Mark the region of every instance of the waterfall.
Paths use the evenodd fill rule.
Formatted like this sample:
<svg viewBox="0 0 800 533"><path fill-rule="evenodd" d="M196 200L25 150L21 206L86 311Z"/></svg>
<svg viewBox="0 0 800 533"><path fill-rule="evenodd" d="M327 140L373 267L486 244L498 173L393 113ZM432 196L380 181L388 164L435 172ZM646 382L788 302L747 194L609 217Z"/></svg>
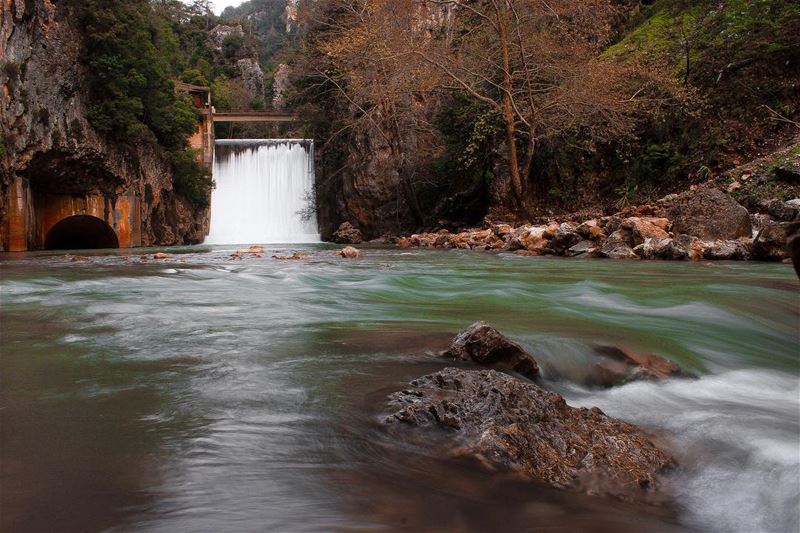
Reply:
<svg viewBox="0 0 800 533"><path fill-rule="evenodd" d="M213 173L215 187L212 193L210 231L204 242L208 244L297 243L320 242L315 212L311 208L310 217L305 216L309 211L314 182L313 140L264 139L260 140L216 140Z"/></svg>

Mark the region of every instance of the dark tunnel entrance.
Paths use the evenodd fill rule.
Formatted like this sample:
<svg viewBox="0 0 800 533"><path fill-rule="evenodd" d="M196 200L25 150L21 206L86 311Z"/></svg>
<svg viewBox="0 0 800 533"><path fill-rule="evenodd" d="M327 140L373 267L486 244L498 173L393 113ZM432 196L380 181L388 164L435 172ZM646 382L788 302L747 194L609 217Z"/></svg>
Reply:
<svg viewBox="0 0 800 533"><path fill-rule="evenodd" d="M76 215L61 220L50 229L45 240L45 249L85 249L108 248L119 248L119 243L116 233L106 222L96 217L87 215Z"/></svg>

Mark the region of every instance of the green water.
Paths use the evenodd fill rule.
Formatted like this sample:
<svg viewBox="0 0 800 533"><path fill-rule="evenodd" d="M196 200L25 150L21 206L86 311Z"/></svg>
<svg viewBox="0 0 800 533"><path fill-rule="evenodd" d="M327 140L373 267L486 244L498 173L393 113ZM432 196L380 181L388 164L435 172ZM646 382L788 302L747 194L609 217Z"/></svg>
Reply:
<svg viewBox="0 0 800 533"><path fill-rule="evenodd" d="M279 261L270 257L229 260L230 247L172 249L168 261L140 261L141 251L94 255L82 263L54 254L5 255L1 262L0 453L1 457L0 524L5 531L130 530L163 531L496 530L523 528L530 523L585 531L664 530L797 530L800 489L800 352L800 286L790 266L780 264L631 262L524 257L478 252L367 249L363 260L343 260L323 246L308 246L308 261ZM671 515L544 490L442 462L437 451L406 450L401 443L387 442L378 423L386 394L418 376L445 365L435 354L455 332L476 320L485 320L527 347L542 365L545 385L563 394L571 404L600 405L606 412L667 433L684 465L674 478L678 511ZM638 383L605 392L579 386L593 359L593 346L615 343L660 354L703 376L700 380L659 385Z"/></svg>

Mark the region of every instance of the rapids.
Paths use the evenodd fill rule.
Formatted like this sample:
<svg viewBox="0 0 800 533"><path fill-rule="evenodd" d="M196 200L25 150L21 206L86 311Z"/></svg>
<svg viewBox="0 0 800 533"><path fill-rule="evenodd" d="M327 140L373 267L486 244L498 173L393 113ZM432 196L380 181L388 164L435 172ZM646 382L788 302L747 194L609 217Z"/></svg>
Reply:
<svg viewBox="0 0 800 533"><path fill-rule="evenodd" d="M1 256L0 461L0 529L4 531L329 531L333 530L506 531L530 529L572 531L798 531L800 494L799 283L788 265L737 262L707 264L538 258L466 251L365 249L364 260L343 260L324 244L267 249L263 258L228 259L233 246L168 248L169 260L141 262L142 250L97 252L83 263L47 252ZM459 329L480 318L530 349L542 366L545 386L562 394L571 405L592 405L653 431L669 445L681 466L667 480L676 501L676 510L650 509L548 489L441 458L442 450L416 448L387 438L379 423L386 395L414 378L447 365L435 355ZM660 353L702 376L699 380L631 384L606 391L576 385L592 360L591 346L608 343ZM298 249L311 253L306 261L278 261L269 257Z"/></svg>

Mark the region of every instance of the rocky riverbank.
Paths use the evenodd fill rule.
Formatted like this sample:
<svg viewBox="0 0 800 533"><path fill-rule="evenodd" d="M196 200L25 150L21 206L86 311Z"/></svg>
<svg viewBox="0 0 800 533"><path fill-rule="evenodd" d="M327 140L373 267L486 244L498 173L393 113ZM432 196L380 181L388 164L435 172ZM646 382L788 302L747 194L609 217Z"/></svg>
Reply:
<svg viewBox="0 0 800 533"><path fill-rule="evenodd" d="M673 195L654 203L624 210L613 215L582 220L573 218L561 219L557 217L543 223L514 226L500 222L488 222L485 227L454 233L444 230L395 238L396 244L401 247L429 247L510 251L522 255L553 255L571 257L594 257L619 259L716 260L745 260L780 261L786 259L786 231L790 223L798 214L800 200L774 202L768 214L751 214L729 195L713 187L704 187L679 195Z"/></svg>
<svg viewBox="0 0 800 533"><path fill-rule="evenodd" d="M789 261L786 246L788 229L800 211L800 198L787 201L775 200L764 206L763 213L751 213L729 194L711 185L705 185L678 195L670 195L654 203L629 208L611 215L591 218L574 215L538 220L534 223L515 226L504 222L487 220L483 227L454 232L445 229L386 239L402 248L418 247L431 248L498 250L533 256L544 255L622 259L709 260L738 260ZM355 245L362 240L357 228L345 222L334 235L333 241Z"/></svg>

